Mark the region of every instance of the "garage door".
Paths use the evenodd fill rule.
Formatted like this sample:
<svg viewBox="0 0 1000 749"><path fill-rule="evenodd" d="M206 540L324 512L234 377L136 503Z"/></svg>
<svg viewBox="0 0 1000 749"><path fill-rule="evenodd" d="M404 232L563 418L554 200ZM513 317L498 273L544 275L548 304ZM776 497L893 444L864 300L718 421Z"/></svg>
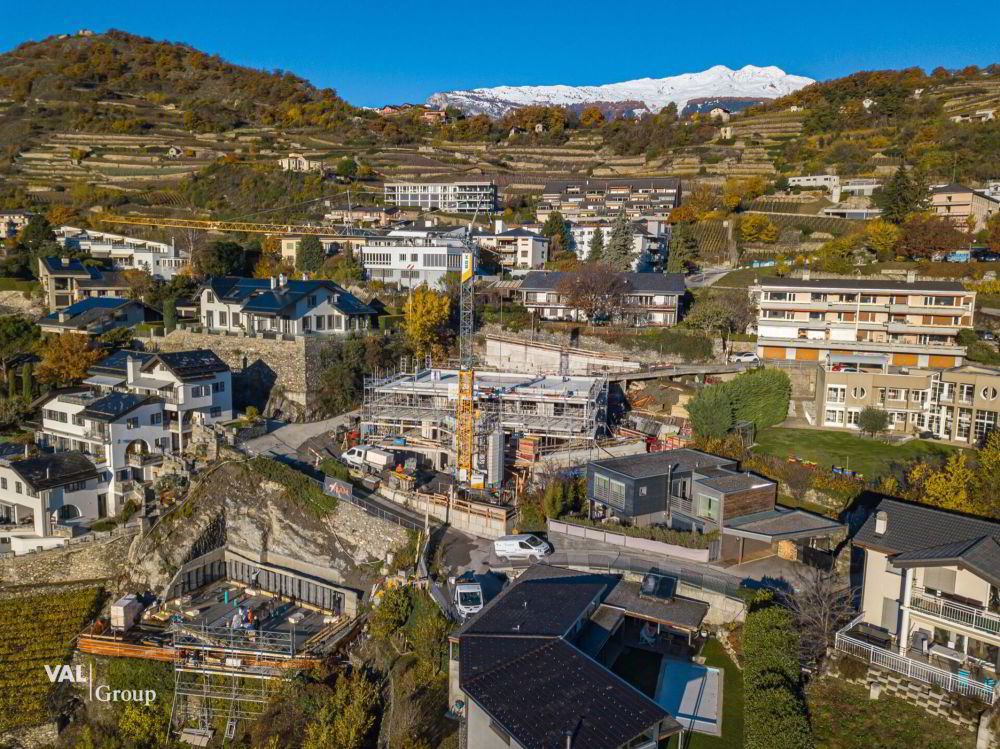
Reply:
<svg viewBox="0 0 1000 749"><path fill-rule="evenodd" d="M955 357L951 356L931 355L928 359L928 365L933 368L946 368L956 366Z"/></svg>
<svg viewBox="0 0 1000 749"><path fill-rule="evenodd" d="M765 346L763 349L763 358L768 359L786 359L786 350L782 347Z"/></svg>
<svg viewBox="0 0 1000 749"><path fill-rule="evenodd" d="M895 353L892 357L892 363L897 366L916 366L918 363L918 355L906 353Z"/></svg>
<svg viewBox="0 0 1000 749"><path fill-rule="evenodd" d="M810 349L800 348L796 350L796 359L802 361L818 361L819 357L819 349Z"/></svg>

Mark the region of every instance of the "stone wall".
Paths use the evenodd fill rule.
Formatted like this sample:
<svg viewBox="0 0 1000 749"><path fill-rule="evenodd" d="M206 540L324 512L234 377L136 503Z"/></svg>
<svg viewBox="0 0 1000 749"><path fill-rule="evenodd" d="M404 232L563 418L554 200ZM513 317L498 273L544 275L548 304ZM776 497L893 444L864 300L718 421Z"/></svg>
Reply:
<svg viewBox="0 0 1000 749"><path fill-rule="evenodd" d="M91 543L77 544L41 552L0 559L0 588L9 585L30 585L48 583L59 583L86 580L109 580L117 578L124 568L133 534Z"/></svg>

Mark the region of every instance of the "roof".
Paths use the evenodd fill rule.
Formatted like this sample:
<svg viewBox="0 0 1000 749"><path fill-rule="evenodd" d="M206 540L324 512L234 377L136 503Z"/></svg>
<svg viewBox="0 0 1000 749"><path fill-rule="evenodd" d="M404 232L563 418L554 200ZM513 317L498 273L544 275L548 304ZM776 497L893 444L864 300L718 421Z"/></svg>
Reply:
<svg viewBox="0 0 1000 749"><path fill-rule="evenodd" d="M138 359L143 363L153 358L155 354L148 352L120 349L107 356L97 362L89 368L88 372L92 374L111 374L124 376L127 371L126 361L130 358Z"/></svg>
<svg viewBox="0 0 1000 749"><path fill-rule="evenodd" d="M196 349L192 350L156 354L155 359L161 363L181 380L193 379L221 372L229 371L229 366L216 355L213 351L205 349Z"/></svg>
<svg viewBox="0 0 1000 749"><path fill-rule="evenodd" d="M758 280L758 285L770 287L787 288L870 290L895 290L912 292L924 290L933 291L950 291L964 293L968 293L960 282L952 281L913 281L883 280L870 278L852 279L812 279L765 277Z"/></svg>
<svg viewBox="0 0 1000 749"><path fill-rule="evenodd" d="M361 301L332 281L324 280L305 280L289 279L283 285L276 288L271 288L271 279L228 277L212 277L206 284L222 302L240 304L242 310L260 314L280 314L296 304L302 299L323 289L333 292L335 299L331 304L346 315L369 315L376 314L375 310Z"/></svg>
<svg viewBox="0 0 1000 749"><path fill-rule="evenodd" d="M86 278L91 276L90 270L79 259L73 258L64 258L56 256L48 256L40 259L43 265L49 273L54 275L75 276Z"/></svg>
<svg viewBox="0 0 1000 749"><path fill-rule="evenodd" d="M499 233L497 236L504 237L528 237L542 239L548 242L548 238L543 236L539 233L522 228L513 228Z"/></svg>
<svg viewBox="0 0 1000 749"><path fill-rule="evenodd" d="M690 599L675 597L669 600L649 598L640 595L640 583L621 579L605 600L605 605L622 609L631 615L691 631L699 629L709 609L708 604Z"/></svg>
<svg viewBox="0 0 1000 749"><path fill-rule="evenodd" d="M634 189L680 189L680 179L673 177L659 177L657 178L589 178L552 181L544 184L543 194L558 193L565 192L568 188L605 189L612 187L630 187Z"/></svg>
<svg viewBox="0 0 1000 749"><path fill-rule="evenodd" d="M747 472L741 473L731 473L713 476L697 480L700 485L725 493L744 491L767 486L774 486L775 482Z"/></svg>
<svg viewBox="0 0 1000 749"><path fill-rule="evenodd" d="M973 189L957 183L951 183L949 184L941 185L931 188L931 193L975 193Z"/></svg>
<svg viewBox="0 0 1000 749"><path fill-rule="evenodd" d="M892 559L894 565L898 567L959 566L967 569L996 586L1000 586L1000 542L994 536L983 536L938 546L925 548L899 554Z"/></svg>
<svg viewBox="0 0 1000 749"><path fill-rule="evenodd" d="M675 294L679 295L685 293L684 274L655 273L641 273L629 272L620 274L626 284L626 292L637 293L643 292L654 293ZM532 271L525 275L520 288L524 291L542 291L555 290L564 277L572 275L568 272L550 271Z"/></svg>
<svg viewBox="0 0 1000 749"><path fill-rule="evenodd" d="M565 746L567 736L572 736L573 749L616 749L660 722L671 720L665 710L629 684L563 639L532 639L517 646L517 655L467 680L463 662L461 688L526 749L552 749ZM672 721L677 730L681 726Z"/></svg>
<svg viewBox="0 0 1000 749"><path fill-rule="evenodd" d="M10 461L8 465L35 491L41 491L76 482L97 478L98 474L96 467L85 455L77 451L67 451L41 455L37 457Z"/></svg>
<svg viewBox="0 0 1000 749"><path fill-rule="evenodd" d="M103 289L125 289L129 288L129 284L123 272L102 270L97 268L89 267L90 272L89 278L82 278L76 282L79 288Z"/></svg>
<svg viewBox="0 0 1000 749"><path fill-rule="evenodd" d="M114 421L148 402L156 402L160 399L143 394L113 392L90 403L82 412L85 417L97 421Z"/></svg>
<svg viewBox="0 0 1000 749"><path fill-rule="evenodd" d="M676 472L688 472L704 467L731 465L736 461L687 448L679 448L656 453L640 454L590 462L590 466L607 469L634 479L641 479L664 475L671 471Z"/></svg>
<svg viewBox="0 0 1000 749"><path fill-rule="evenodd" d="M52 312L42 318L38 323L43 326L54 326L80 328L108 317L117 311L132 305L141 306L141 302L115 297L90 297L75 303L61 310Z"/></svg>
<svg viewBox="0 0 1000 749"><path fill-rule="evenodd" d="M1000 523L892 498L883 498L855 534L853 541L859 545L892 554L901 554L987 536L1000 539ZM886 531L882 535L875 534L876 516L880 512L886 512Z"/></svg>
<svg viewBox="0 0 1000 749"><path fill-rule="evenodd" d="M733 535L769 540L804 538L830 535L842 529L845 525L836 520L802 510L789 508L776 505L772 509L724 520L724 532Z"/></svg>

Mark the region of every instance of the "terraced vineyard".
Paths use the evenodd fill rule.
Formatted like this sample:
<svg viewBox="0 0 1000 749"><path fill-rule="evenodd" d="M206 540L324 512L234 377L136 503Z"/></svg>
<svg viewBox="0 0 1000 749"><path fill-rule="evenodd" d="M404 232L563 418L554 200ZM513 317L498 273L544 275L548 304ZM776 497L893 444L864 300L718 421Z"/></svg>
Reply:
<svg viewBox="0 0 1000 749"><path fill-rule="evenodd" d="M62 664L68 660L74 638L94 613L102 592L98 587L61 592L0 599L0 619L3 623L4 635L0 640L0 663L4 664L0 677L0 733L16 728L36 725L51 719L48 701L56 687L50 682L44 667Z"/></svg>

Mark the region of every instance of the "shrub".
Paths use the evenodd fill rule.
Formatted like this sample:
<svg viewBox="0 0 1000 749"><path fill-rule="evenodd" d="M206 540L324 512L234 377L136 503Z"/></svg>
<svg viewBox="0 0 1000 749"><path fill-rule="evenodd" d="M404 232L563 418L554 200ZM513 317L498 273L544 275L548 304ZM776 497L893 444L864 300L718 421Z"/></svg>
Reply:
<svg viewBox="0 0 1000 749"><path fill-rule="evenodd" d="M302 504L318 517L333 512L338 504L336 498L325 494L320 484L298 471L269 458L257 457L246 463L248 468L263 478L278 483L285 488L284 499L293 504Z"/></svg>
<svg viewBox="0 0 1000 749"><path fill-rule="evenodd" d="M865 678L869 669L869 663L863 660L852 656L842 656L837 663L837 670L840 677L846 680L857 680Z"/></svg>
<svg viewBox="0 0 1000 749"><path fill-rule="evenodd" d="M726 390L718 384L703 389L686 405L694 434L699 438L712 439L721 439L729 432L733 425L733 405Z"/></svg>
<svg viewBox="0 0 1000 749"><path fill-rule="evenodd" d="M657 541L693 549L705 549L718 538L718 531L703 533L674 530L657 526L630 526L596 522L583 517L575 517L569 518L563 518L562 521L575 525L600 528L608 532L621 534L626 536Z"/></svg>

